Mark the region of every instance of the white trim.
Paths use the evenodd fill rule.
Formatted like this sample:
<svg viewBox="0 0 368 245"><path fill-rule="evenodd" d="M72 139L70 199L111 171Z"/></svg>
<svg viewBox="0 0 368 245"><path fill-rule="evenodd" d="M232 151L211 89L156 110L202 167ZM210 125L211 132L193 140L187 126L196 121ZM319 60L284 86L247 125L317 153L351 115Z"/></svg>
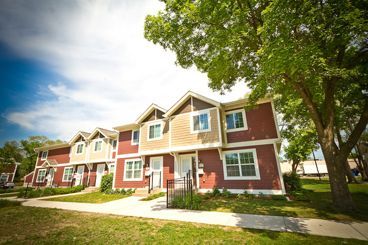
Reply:
<svg viewBox="0 0 368 245"><path fill-rule="evenodd" d="M154 104L152 104L139 116L135 122L136 124L140 124L152 111L156 109L157 110L159 110L165 113L166 113L166 110L159 106L153 103Z"/></svg>
<svg viewBox="0 0 368 245"><path fill-rule="evenodd" d="M64 167L63 175L62 178L62 182L72 182L73 178L74 167ZM72 176L71 180L67 180L63 177L65 177L65 173L66 169L72 169L72 173L71 176Z"/></svg>
<svg viewBox="0 0 368 245"><path fill-rule="evenodd" d="M102 152L102 148L103 140L101 139L95 139L92 141L93 145L93 152ZM101 142L101 148L98 150L96 150L96 144L99 142Z"/></svg>
<svg viewBox="0 0 368 245"><path fill-rule="evenodd" d="M243 131L248 130L247 120L246 117L246 113L244 109L236 109L238 110L234 110L225 112L225 120L226 128L226 132L230 132ZM226 116L232 114L238 113L240 112L242 113L243 121L243 127L230 129L227 128L227 121ZM235 122L234 120L234 124L235 126Z"/></svg>
<svg viewBox="0 0 368 245"><path fill-rule="evenodd" d="M39 168L37 172L36 183L43 183L45 181L47 169L45 168L40 168L40 170ZM45 174L42 181L39 181L38 178L40 174L41 171L44 171L45 173Z"/></svg>
<svg viewBox="0 0 368 245"><path fill-rule="evenodd" d="M200 182L199 177L199 173L198 171L199 167L198 169L199 161L198 150L196 150L195 155L196 155L195 159L196 163L195 162L196 168L196 177L195 175L196 179L196 186L197 190L200 188L199 183Z"/></svg>
<svg viewBox="0 0 368 245"><path fill-rule="evenodd" d="M167 153L173 152L186 151L192 151L202 149L215 148L222 147L222 143L218 142L216 143L201 144L195 145L183 146L167 148L163 149L156 150L140 151L139 152L140 155L151 155Z"/></svg>
<svg viewBox="0 0 368 245"><path fill-rule="evenodd" d="M124 158L132 158L139 157L142 155L138 153L130 153L128 154L122 154L116 155L116 158L121 158L119 159Z"/></svg>
<svg viewBox="0 0 368 245"><path fill-rule="evenodd" d="M6 178L5 182L8 182L9 178L9 174L7 173L1 173L0 176L0 181L2 177L2 176L6 176Z"/></svg>
<svg viewBox="0 0 368 245"><path fill-rule="evenodd" d="M17 170L18 164L15 164L15 168L13 173L11 182L14 182L14 178Z"/></svg>
<svg viewBox="0 0 368 245"><path fill-rule="evenodd" d="M224 180L259 180L261 179L260 174L258 163L258 158L257 153L255 148L251 148L253 149L249 149L233 150L223 151L223 161L222 159L223 166ZM241 164L240 162L239 153L249 153L247 152L251 152L253 155L255 170L255 176L242 176ZM228 154L232 154L234 153L238 154L238 164L235 166L239 166L239 170L240 176L227 176L226 163L226 159L225 155Z"/></svg>
<svg viewBox="0 0 368 245"><path fill-rule="evenodd" d="M272 138L274 139L265 139L261 140L245 141L232 143L228 143L223 145L223 148L242 147L250 146L263 145L272 144L280 141L282 139L276 138Z"/></svg>
<svg viewBox="0 0 368 245"><path fill-rule="evenodd" d="M164 117L168 117L172 115L184 102L186 102L189 97L193 97L208 103L214 105L214 107L220 107L221 105L220 103L216 101L201 95L191 91L188 91L184 96L179 99L164 115Z"/></svg>
<svg viewBox="0 0 368 245"><path fill-rule="evenodd" d="M41 160L46 160L48 156L48 150L44 151L42 151L41 154ZM43 154L45 151L46 155L44 158Z"/></svg>
<svg viewBox="0 0 368 245"><path fill-rule="evenodd" d="M281 139L279 127L277 117L274 106L273 100L272 99L271 104L272 109L275 125L276 129L278 138L279 138Z"/></svg>
<svg viewBox="0 0 368 245"><path fill-rule="evenodd" d="M79 165L78 167L77 165L76 172L77 174L78 172L78 168L83 167L83 171L82 172L80 181L79 185L84 185L83 181L84 175L85 165ZM76 186L76 180L74 183L74 186Z"/></svg>
<svg viewBox="0 0 368 245"><path fill-rule="evenodd" d="M151 141L160 140L163 138L163 120L157 120L147 123L147 141ZM160 136L155 138L152 138L152 140L149 136L150 132L150 127L153 126L157 125L160 124Z"/></svg>
<svg viewBox="0 0 368 245"><path fill-rule="evenodd" d="M276 160L278 170L278 174L280 179L281 189L282 187L282 193L285 194L286 194L285 186L284 184L283 177L281 169L279 155L277 150L276 143L273 144L274 148L274 152Z"/></svg>
<svg viewBox="0 0 368 245"><path fill-rule="evenodd" d="M174 178L182 178L179 175L178 168L179 163L181 165L182 158L186 157L190 157L191 161L192 159L192 157L196 157L196 154L190 153L188 154L184 154L178 155L177 159L179 160L174 163ZM192 165L192 161L190 164L190 170L192 174L193 172Z"/></svg>
<svg viewBox="0 0 368 245"><path fill-rule="evenodd" d="M155 160L159 159L160 161L161 166L160 169L161 175L160 180L161 178L160 183L161 181L160 185L162 189L163 187L163 156L156 156L154 157L150 157L150 168L151 172L153 170L152 165L153 160Z"/></svg>
<svg viewBox="0 0 368 245"><path fill-rule="evenodd" d="M218 125L219 141L220 142L224 141L222 139L222 132L221 123L220 110L218 107L217 109Z"/></svg>
<svg viewBox="0 0 368 245"><path fill-rule="evenodd" d="M143 179L143 172L144 166L142 158L135 158L131 159L126 159L124 162L124 170L123 181L142 181ZM142 165L141 174L140 178L134 178L127 179L126 176L126 163L129 162L133 162L133 170L134 170L134 163L137 161L141 161L141 167ZM133 171L132 176L133 177L134 177L134 171Z"/></svg>
<svg viewBox="0 0 368 245"><path fill-rule="evenodd" d="M211 122L210 109L203 109L205 110L194 111L190 113L190 126L191 134L195 134L207 132L211 132ZM202 129L204 130L198 129L200 130L194 130L194 126L193 121L194 123L193 117L195 116L199 116L204 114L207 114L208 124L208 129ZM200 125L200 121L198 118L199 122L199 126Z"/></svg>
<svg viewBox="0 0 368 245"><path fill-rule="evenodd" d="M260 193L267 195L283 195L283 194L282 190L264 189L228 189L228 191L234 194L242 194L246 191L249 194L262 194ZM199 189L198 192L203 193L212 192L212 189ZM219 190L222 191L221 187Z"/></svg>
<svg viewBox="0 0 368 245"><path fill-rule="evenodd" d="M85 137L80 130L79 132L78 130L78 133L74 135L72 139L68 142L69 145L73 145L71 144L75 143L76 139L80 136L86 141L88 137Z"/></svg>
<svg viewBox="0 0 368 245"><path fill-rule="evenodd" d="M131 145L138 145L139 144L140 136L140 129L135 129L131 131ZM134 132L138 132L138 143L135 143L134 140Z"/></svg>

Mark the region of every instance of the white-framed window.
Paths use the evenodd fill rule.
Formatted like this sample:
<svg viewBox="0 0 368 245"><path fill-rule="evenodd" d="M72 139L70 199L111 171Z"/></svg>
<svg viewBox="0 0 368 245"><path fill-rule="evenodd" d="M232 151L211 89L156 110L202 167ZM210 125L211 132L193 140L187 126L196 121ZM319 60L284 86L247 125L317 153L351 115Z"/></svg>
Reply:
<svg viewBox="0 0 368 245"><path fill-rule="evenodd" d="M40 169L39 168L37 177L36 181L37 183L41 183L44 182L46 175L46 169Z"/></svg>
<svg viewBox="0 0 368 245"><path fill-rule="evenodd" d="M71 182L73 177L73 167L65 167L64 170L62 181L65 182Z"/></svg>
<svg viewBox="0 0 368 245"><path fill-rule="evenodd" d="M162 122L154 123L152 123L148 125L148 140L158 140L162 138Z"/></svg>
<svg viewBox="0 0 368 245"><path fill-rule="evenodd" d="M117 140L112 140L111 145L112 143L112 150L115 151L116 151L117 145Z"/></svg>
<svg viewBox="0 0 368 245"><path fill-rule="evenodd" d="M223 160L224 180L259 180L260 178L256 150L254 149L244 149L246 150L227 151L223 152Z"/></svg>
<svg viewBox="0 0 368 245"><path fill-rule="evenodd" d="M124 180L127 181L141 181L143 177L143 164L141 159L130 159L125 161L124 172Z"/></svg>
<svg viewBox="0 0 368 245"><path fill-rule="evenodd" d="M48 153L48 151L42 151L41 156L41 160L43 160L47 159Z"/></svg>
<svg viewBox="0 0 368 245"><path fill-rule="evenodd" d="M207 132L211 131L210 114L208 110L204 111L200 111L192 112L191 114L191 118L190 122L191 126L191 132L194 133Z"/></svg>
<svg viewBox="0 0 368 245"><path fill-rule="evenodd" d="M132 136L131 145L138 145L139 143L139 134L140 134L139 130L133 130L132 132Z"/></svg>
<svg viewBox="0 0 368 245"><path fill-rule="evenodd" d="M3 173L0 175L0 183L7 182L8 180L8 176L10 175Z"/></svg>
<svg viewBox="0 0 368 245"><path fill-rule="evenodd" d="M109 167L109 173L114 173L115 171L115 164L111 164L107 167Z"/></svg>
<svg viewBox="0 0 368 245"><path fill-rule="evenodd" d="M95 140L94 146L94 150L95 152L102 151L102 140L97 140L96 142Z"/></svg>
<svg viewBox="0 0 368 245"><path fill-rule="evenodd" d="M246 130L247 128L246 116L244 108L239 110L237 110L231 111L226 113L226 127L228 132L238 131L242 130Z"/></svg>
<svg viewBox="0 0 368 245"><path fill-rule="evenodd" d="M78 143L77 145L76 154L82 154L83 152L84 147L84 143Z"/></svg>

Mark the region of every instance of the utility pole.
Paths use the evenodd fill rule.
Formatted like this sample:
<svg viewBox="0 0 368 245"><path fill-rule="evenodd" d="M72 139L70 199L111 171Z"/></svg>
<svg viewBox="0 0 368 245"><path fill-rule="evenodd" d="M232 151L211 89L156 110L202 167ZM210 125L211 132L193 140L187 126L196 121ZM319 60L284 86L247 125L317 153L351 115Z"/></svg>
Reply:
<svg viewBox="0 0 368 245"><path fill-rule="evenodd" d="M313 150L312 152L314 160L318 175L319 179L320 180L321 180L320 173L319 174L318 164L317 164L314 152Z"/></svg>

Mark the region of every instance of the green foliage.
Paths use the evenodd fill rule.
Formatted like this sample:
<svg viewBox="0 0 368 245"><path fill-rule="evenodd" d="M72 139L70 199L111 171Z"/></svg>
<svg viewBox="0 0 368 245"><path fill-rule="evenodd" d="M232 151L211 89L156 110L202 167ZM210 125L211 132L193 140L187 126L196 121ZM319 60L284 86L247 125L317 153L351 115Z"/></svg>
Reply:
<svg viewBox="0 0 368 245"><path fill-rule="evenodd" d="M274 200L278 200L285 201L288 199L283 195L271 195L271 199Z"/></svg>
<svg viewBox="0 0 368 245"><path fill-rule="evenodd" d="M134 193L135 191L135 189L118 189L112 190L114 189L109 189L107 190L103 193L108 194L115 194L130 195Z"/></svg>
<svg viewBox="0 0 368 245"><path fill-rule="evenodd" d="M312 192L311 191L303 189L299 189L301 190L296 190L291 192L290 195L291 195L293 200L298 201L306 201L304 202L310 201L310 198L308 194Z"/></svg>
<svg viewBox="0 0 368 245"><path fill-rule="evenodd" d="M227 197L233 196L231 195L233 194L229 191L228 190L227 188L223 188L222 190L222 194L221 192L222 196Z"/></svg>
<svg viewBox="0 0 368 245"><path fill-rule="evenodd" d="M112 190L113 178L113 174L111 173L103 176L102 177L100 191L102 192L106 192L110 190Z"/></svg>
<svg viewBox="0 0 368 245"><path fill-rule="evenodd" d="M149 195L148 197L141 199L141 201L148 201L156 199L160 197L162 197L166 195L166 193L164 192L160 192L158 193Z"/></svg>
<svg viewBox="0 0 368 245"><path fill-rule="evenodd" d="M299 176L295 173L285 173L284 175L283 173L283 178L286 190L288 193L291 192L301 190L302 186L302 184Z"/></svg>
<svg viewBox="0 0 368 245"><path fill-rule="evenodd" d="M21 189L19 193L18 192L18 197L22 198L24 197L29 198L33 198L46 196L59 195L73 193L82 191L84 188L84 186L73 186L75 187L59 188L49 188L49 187L41 189L35 189L29 188L27 192L26 193L26 188Z"/></svg>
<svg viewBox="0 0 368 245"><path fill-rule="evenodd" d="M212 196L220 196L221 194L221 192L218 187L214 187L212 190L212 194L211 192Z"/></svg>
<svg viewBox="0 0 368 245"><path fill-rule="evenodd" d="M200 204L202 200L201 196L199 194L193 193L193 195L192 196L188 195L184 197L179 197L181 196L174 197L174 199L172 201L172 206L173 208L186 209L198 210L200 208Z"/></svg>
<svg viewBox="0 0 368 245"><path fill-rule="evenodd" d="M16 206L20 206L21 204L21 202L16 201L12 201L4 199L0 199L0 208L9 207Z"/></svg>

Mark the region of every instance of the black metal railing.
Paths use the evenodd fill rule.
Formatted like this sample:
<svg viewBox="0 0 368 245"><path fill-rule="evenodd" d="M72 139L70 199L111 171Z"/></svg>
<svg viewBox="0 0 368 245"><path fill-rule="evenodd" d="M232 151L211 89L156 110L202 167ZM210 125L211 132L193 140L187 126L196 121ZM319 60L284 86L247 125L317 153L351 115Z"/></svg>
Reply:
<svg viewBox="0 0 368 245"><path fill-rule="evenodd" d="M190 172L188 172L187 177L184 177L175 179L167 180L167 193L166 198L167 196L166 204L167 202L167 208L175 208L190 209L192 208L193 192L193 181L191 177Z"/></svg>
<svg viewBox="0 0 368 245"><path fill-rule="evenodd" d="M148 181L149 181L148 185L149 189L148 187L148 193L150 194L153 189L156 188L162 188L161 183L162 176L162 172L160 171L152 171L149 177ZM155 180L158 179L158 183L157 187L154 183L154 179Z"/></svg>

